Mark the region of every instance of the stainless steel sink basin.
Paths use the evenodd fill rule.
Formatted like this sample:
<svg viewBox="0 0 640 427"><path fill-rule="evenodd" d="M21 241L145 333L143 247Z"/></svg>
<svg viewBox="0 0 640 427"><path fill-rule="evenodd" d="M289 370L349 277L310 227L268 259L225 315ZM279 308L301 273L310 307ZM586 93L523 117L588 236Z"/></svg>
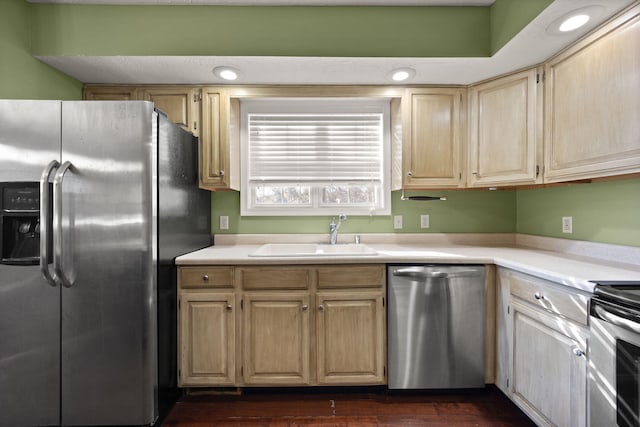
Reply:
<svg viewBox="0 0 640 427"><path fill-rule="evenodd" d="M367 256L376 255L377 251L366 245L362 244L338 244L334 245L326 244L297 244L279 243L277 244L265 244L249 255L255 257L314 257L337 256Z"/></svg>

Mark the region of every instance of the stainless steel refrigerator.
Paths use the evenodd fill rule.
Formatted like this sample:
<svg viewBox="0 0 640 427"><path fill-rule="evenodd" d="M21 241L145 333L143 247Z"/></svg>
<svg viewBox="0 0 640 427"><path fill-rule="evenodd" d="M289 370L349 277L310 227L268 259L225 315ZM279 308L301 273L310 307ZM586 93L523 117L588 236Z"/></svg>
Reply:
<svg viewBox="0 0 640 427"><path fill-rule="evenodd" d="M0 100L0 237L2 257L0 261L0 426L70 425L150 425L158 418L158 388L175 386L175 256L210 245L210 194L197 188L197 140L144 101L44 101Z"/></svg>

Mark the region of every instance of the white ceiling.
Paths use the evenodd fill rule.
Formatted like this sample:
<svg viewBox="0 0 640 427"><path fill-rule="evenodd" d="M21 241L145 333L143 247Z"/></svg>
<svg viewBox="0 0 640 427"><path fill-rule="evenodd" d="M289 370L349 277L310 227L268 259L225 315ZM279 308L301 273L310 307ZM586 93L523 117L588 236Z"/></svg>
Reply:
<svg viewBox="0 0 640 427"><path fill-rule="evenodd" d="M401 84L470 84L513 71L541 63L566 47L618 12L634 2L634 0L556 0L491 58L342 58L318 57L152 56L38 56L40 60L85 83L138 84L227 84L212 73L212 68L224 65L234 67L240 71L240 78L232 84L391 84L388 73L395 68L410 67L416 70L415 77ZM35 2L60 3L64 2L90 3L237 4L284 4L382 4L469 4L486 5L494 2L482 0L469 1L455 0L340 0L320 1L290 0L135 0L130 1L86 0L31 0ZM567 13L588 6L595 6L596 14L586 26L571 34L555 34L547 30L551 23Z"/></svg>

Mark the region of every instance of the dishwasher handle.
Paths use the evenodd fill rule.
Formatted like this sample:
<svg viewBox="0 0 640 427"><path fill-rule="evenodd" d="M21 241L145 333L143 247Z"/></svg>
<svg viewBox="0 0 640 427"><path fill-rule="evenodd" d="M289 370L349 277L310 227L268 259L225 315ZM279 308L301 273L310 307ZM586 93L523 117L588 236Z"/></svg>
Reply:
<svg viewBox="0 0 640 427"><path fill-rule="evenodd" d="M451 272L439 271L417 271L411 268L399 268L392 271L393 276L398 277L404 277L423 280L442 278L466 277L470 277L482 275L484 271L474 269Z"/></svg>
<svg viewBox="0 0 640 427"><path fill-rule="evenodd" d="M445 278L450 277L448 273L440 271L433 271L429 272L423 271L417 271L407 268L403 269L397 269L392 272L393 276L400 277L405 277L424 280L435 278Z"/></svg>

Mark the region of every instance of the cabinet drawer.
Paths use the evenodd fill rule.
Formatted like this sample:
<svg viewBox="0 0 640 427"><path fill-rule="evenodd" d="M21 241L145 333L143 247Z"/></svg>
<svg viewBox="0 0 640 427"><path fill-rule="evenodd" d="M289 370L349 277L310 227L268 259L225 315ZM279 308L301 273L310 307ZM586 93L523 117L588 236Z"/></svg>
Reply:
<svg viewBox="0 0 640 427"><path fill-rule="evenodd" d="M385 282L385 269L384 265L348 265L343 266L320 267L317 269L318 279L318 288L326 288L383 287Z"/></svg>
<svg viewBox="0 0 640 427"><path fill-rule="evenodd" d="M589 297L585 294L575 291L565 291L561 289L556 285L522 275L513 274L511 278L511 294L529 303L577 322L586 325L588 318L588 305Z"/></svg>
<svg viewBox="0 0 640 427"><path fill-rule="evenodd" d="M240 269L240 281L243 289L308 289L310 281L310 270L307 268L260 267L258 268L244 268Z"/></svg>
<svg viewBox="0 0 640 427"><path fill-rule="evenodd" d="M179 270L179 283L181 288L228 288L233 287L233 267L181 267Z"/></svg>

